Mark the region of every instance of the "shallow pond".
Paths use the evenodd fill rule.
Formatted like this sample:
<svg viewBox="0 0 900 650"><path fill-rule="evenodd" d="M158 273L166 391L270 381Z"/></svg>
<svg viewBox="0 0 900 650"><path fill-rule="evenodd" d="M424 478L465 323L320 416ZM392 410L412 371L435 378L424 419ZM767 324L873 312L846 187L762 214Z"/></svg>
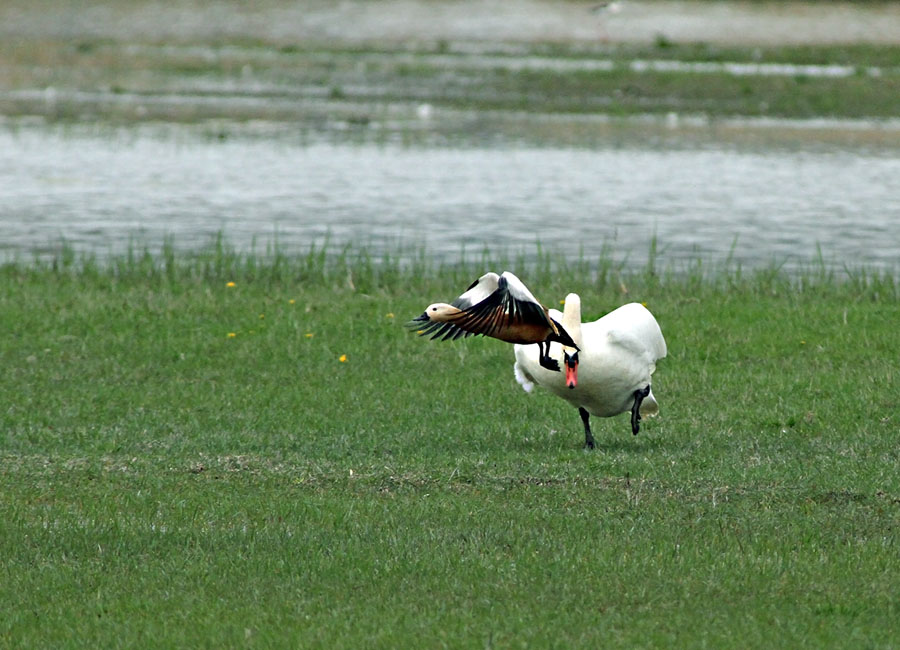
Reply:
<svg viewBox="0 0 900 650"><path fill-rule="evenodd" d="M821 258L826 264L896 271L900 257L900 161L895 150L861 147L754 147L714 144L674 146L617 140L584 147L549 147L515 143L482 147L429 141L412 144L259 135L216 138L193 126L95 130L34 126L0 129L0 255L6 259L53 255L63 240L75 250L103 256L118 253L135 243L156 249L168 235L181 249L205 246L221 231L236 248L262 251L274 240L287 252L304 252L314 243L367 245L373 251L415 247L445 261L458 260L461 249L535 253L537 243L551 251L644 264L655 235L661 263L681 268L698 259L714 264L729 259L746 267L784 264L789 268L808 265Z"/></svg>

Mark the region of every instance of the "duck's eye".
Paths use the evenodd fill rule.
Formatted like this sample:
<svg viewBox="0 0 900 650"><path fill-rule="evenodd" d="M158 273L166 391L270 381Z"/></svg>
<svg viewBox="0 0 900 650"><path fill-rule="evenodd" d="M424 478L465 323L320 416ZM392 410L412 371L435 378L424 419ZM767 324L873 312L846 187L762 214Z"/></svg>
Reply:
<svg viewBox="0 0 900 650"><path fill-rule="evenodd" d="M437 310L436 306L435 308L434 306L432 309L433 312L436 312Z"/></svg>

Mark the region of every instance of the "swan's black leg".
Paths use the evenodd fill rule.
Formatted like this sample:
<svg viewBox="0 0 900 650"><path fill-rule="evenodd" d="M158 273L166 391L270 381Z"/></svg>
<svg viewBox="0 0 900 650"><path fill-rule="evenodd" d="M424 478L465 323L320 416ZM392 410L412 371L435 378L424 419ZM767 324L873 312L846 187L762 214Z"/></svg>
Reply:
<svg viewBox="0 0 900 650"><path fill-rule="evenodd" d="M595 443L591 430L589 422L590 415L583 407L579 407L579 412L584 426L585 436L585 441L584 446L589 449L594 449Z"/></svg>
<svg viewBox="0 0 900 650"><path fill-rule="evenodd" d="M641 418L639 411L643 400L650 394L650 385L649 385L643 389L639 389L634 392L634 403L631 412L631 422L633 435L637 435L639 431Z"/></svg>
<svg viewBox="0 0 900 650"><path fill-rule="evenodd" d="M549 340L544 342L538 343L539 347L539 364L543 367L549 370L559 372L560 368L559 363L554 359L549 356L550 346Z"/></svg>

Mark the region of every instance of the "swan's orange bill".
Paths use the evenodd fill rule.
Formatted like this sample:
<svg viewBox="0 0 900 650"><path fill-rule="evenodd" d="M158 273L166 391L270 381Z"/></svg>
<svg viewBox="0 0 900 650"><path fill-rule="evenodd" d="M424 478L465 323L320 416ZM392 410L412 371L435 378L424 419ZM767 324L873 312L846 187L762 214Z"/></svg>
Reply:
<svg viewBox="0 0 900 650"><path fill-rule="evenodd" d="M565 372L566 384L569 389L573 389L577 384L577 361L573 362L569 361L570 362L565 363Z"/></svg>

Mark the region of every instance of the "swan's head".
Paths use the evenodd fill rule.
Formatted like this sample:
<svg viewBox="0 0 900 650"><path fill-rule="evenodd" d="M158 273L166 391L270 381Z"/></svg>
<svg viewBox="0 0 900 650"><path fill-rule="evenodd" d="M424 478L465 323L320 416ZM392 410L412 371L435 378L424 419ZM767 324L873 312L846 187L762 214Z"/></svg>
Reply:
<svg viewBox="0 0 900 650"><path fill-rule="evenodd" d="M574 389L577 384L577 370L579 361L578 359L579 351L574 351L570 352L569 349L564 349L564 359L566 384L569 389Z"/></svg>

